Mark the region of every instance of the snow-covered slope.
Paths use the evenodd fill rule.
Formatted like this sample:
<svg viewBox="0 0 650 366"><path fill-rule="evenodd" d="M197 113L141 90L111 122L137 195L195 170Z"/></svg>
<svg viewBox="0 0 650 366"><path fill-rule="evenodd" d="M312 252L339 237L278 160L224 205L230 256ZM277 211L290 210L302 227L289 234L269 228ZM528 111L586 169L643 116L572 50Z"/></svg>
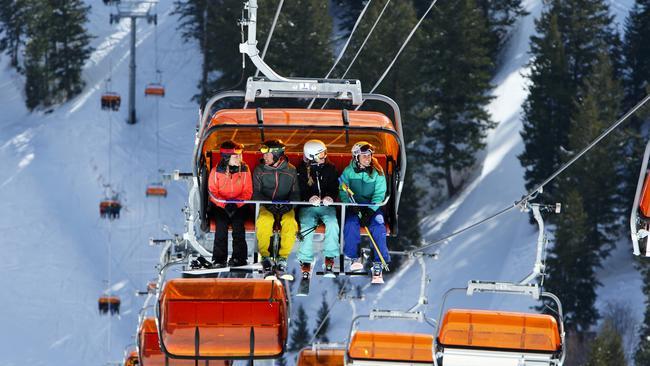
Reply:
<svg viewBox="0 0 650 366"><path fill-rule="evenodd" d="M110 10L100 1L88 1L93 6L89 26L96 49L83 74L88 85L80 96L48 113L28 113L23 106L21 77L7 67L5 56L0 61L0 108L2 112L0 137L0 220L4 258L0 267L0 285L4 301L0 318L5 333L0 336L0 365L88 365L120 360L122 348L133 341L137 315L143 299L133 296L153 275L159 249L146 246L149 237L162 237L161 226L168 225L173 233L182 230L181 209L187 197L184 185L170 184L168 199L148 199L143 195L147 182L159 180L157 169L189 169L197 115L195 103L189 100L195 93L201 60L196 45L183 42L178 33L176 16L171 15L173 0L161 0L158 7L159 21L157 29L143 22L138 23L138 56L137 105L139 121L135 126L125 124L128 77L128 20L117 26L108 24ZM525 3L531 14L520 21L504 59L508 61L494 79L496 97L488 108L499 125L489 136L485 160L474 181L452 202L423 220L423 235L430 241L512 203L523 194L523 171L516 157L522 150L520 113L525 94L525 65L528 60L528 40L541 9L540 0L530 0ZM533 261L536 232L526 215L513 210L497 219L441 245L438 260L425 259L429 305L420 308L436 318L442 295L449 287L464 286L469 279L518 280L528 274ZM369 287L364 278L352 278L350 284L364 288L365 300L336 300L336 288L328 279L315 279L314 296L294 300L294 305L302 303L313 319L320 304L322 290L333 308L329 337L333 341L343 341L353 315L367 313L371 308L409 309L418 299L422 266L412 260L382 288ZM623 294L635 304L634 315L640 320L642 308L641 284L625 242L606 264L600 278L604 285L599 292L599 306ZM98 206L108 182L121 193L125 204L121 218L111 223L99 218ZM475 298L451 297L449 306L481 306L522 309L531 302L485 296ZM158 54L167 94L161 101L143 98L143 86L154 79L154 46L157 32ZM108 287L109 267L111 288L123 298L121 317L98 316L96 300ZM122 94L123 108L114 114L99 110L99 97L112 67L113 88ZM632 0L614 2L613 6L620 23L629 9ZM156 166L156 125L160 124L160 167ZM402 329L427 329L418 324L399 324ZM109 130L111 145L111 177L109 173Z"/></svg>

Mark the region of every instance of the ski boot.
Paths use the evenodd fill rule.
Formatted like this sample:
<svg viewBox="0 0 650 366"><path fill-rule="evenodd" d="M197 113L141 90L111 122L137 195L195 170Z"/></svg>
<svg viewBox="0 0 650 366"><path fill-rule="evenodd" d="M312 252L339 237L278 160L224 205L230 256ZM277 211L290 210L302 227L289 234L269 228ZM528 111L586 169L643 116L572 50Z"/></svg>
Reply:
<svg viewBox="0 0 650 366"><path fill-rule="evenodd" d="M232 257L228 260L228 266L231 267L238 267L247 265L247 260L242 260Z"/></svg>
<svg viewBox="0 0 650 366"><path fill-rule="evenodd" d="M333 271L334 262L334 258L330 257L326 257L324 263L324 276L322 277L329 278L335 278L336 276Z"/></svg>
<svg viewBox="0 0 650 366"><path fill-rule="evenodd" d="M374 263L372 269L372 284L383 284L384 282L382 272L382 264L380 263Z"/></svg>
<svg viewBox="0 0 650 366"><path fill-rule="evenodd" d="M278 257L275 267L275 269L276 277L279 278L291 281L295 280L294 279L292 275L285 272L287 268L287 258L283 257Z"/></svg>
<svg viewBox="0 0 650 366"><path fill-rule="evenodd" d="M358 272L362 271L364 267L360 258L352 258L351 261L352 261L349 268L351 272Z"/></svg>
<svg viewBox="0 0 650 366"><path fill-rule="evenodd" d="M264 275L264 279L269 280L276 280L277 278L274 269L273 270L274 265L273 261L271 257L263 257L261 262L263 270Z"/></svg>

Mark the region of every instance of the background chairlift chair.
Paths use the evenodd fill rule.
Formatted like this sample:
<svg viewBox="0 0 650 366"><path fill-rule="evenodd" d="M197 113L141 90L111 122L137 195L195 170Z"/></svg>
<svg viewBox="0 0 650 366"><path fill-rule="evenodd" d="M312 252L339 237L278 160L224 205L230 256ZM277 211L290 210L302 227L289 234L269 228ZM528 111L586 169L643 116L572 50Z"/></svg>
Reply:
<svg viewBox="0 0 650 366"><path fill-rule="evenodd" d="M650 173L648 170L648 162L650 158L650 141L648 141L645 150L639 175L634 201L631 212L630 221L631 236L633 245L633 254L637 256L641 254L640 244L645 244L645 256L650 257L650 243L648 238L650 231Z"/></svg>
<svg viewBox="0 0 650 366"><path fill-rule="evenodd" d="M145 96L164 97L165 95L165 89L163 85L159 83L151 83L147 84L144 91L145 95Z"/></svg>
<svg viewBox="0 0 650 366"><path fill-rule="evenodd" d="M110 296L106 295L102 296L98 299L98 309L101 314L106 314L110 312L110 316L111 315L119 314L121 301L119 297L115 296Z"/></svg>
<svg viewBox="0 0 650 366"><path fill-rule="evenodd" d="M100 218L107 218L111 220L115 219L120 217L120 213L122 206L120 202L117 198L111 199L105 199L101 201L99 206Z"/></svg>
<svg viewBox="0 0 650 366"><path fill-rule="evenodd" d="M374 331L356 331L358 321L362 318L373 320L395 319L400 320L414 320L422 323L426 323L435 329L435 322L427 318L423 312L409 312L378 310L374 310L368 315L357 316L353 321L349 332L347 350L344 364L348 366L357 365L362 366L399 365L403 366L412 365L433 365L433 357L434 338L432 333L417 333Z"/></svg>
<svg viewBox="0 0 650 366"><path fill-rule="evenodd" d="M156 182L158 183L153 183L147 186L146 191L146 193L145 191L147 197L167 197L167 190L164 186L162 182Z"/></svg>
<svg viewBox="0 0 650 366"><path fill-rule="evenodd" d="M121 103L121 99L120 95L115 92L105 91L101 96L101 109L103 110L118 111Z"/></svg>
<svg viewBox="0 0 650 366"><path fill-rule="evenodd" d="M451 309L446 312L441 324L436 342L436 354L440 356L435 363L447 366L466 366L471 365L494 366L562 366L566 355L562 308L559 299L553 294L541 291L538 285L490 282L470 281L467 287L451 289L445 294L440 313L441 319L448 295L454 291L465 291L468 296L484 292L530 296L536 299L543 297L550 299L557 304L557 318L547 314L461 309Z"/></svg>
<svg viewBox="0 0 650 366"><path fill-rule="evenodd" d="M319 344L317 343L310 347L303 348L299 353L296 366L344 366L345 358L345 345L341 344Z"/></svg>

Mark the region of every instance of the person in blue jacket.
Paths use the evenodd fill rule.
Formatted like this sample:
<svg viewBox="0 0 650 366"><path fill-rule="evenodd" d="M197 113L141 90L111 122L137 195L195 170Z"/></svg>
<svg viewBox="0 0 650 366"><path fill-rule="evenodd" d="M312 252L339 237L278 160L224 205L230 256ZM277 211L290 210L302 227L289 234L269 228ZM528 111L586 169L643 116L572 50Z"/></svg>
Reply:
<svg viewBox="0 0 650 366"><path fill-rule="evenodd" d="M352 149L352 159L350 163L344 170L340 178L341 182L339 192L339 196L342 202L347 203L353 202L366 204L370 203L379 204L384 200L387 188L386 179L382 168L373 156L375 149L373 145L364 141L356 143ZM350 271L357 271L362 270L363 266L359 257L360 228L364 227L368 229L380 253L377 253L373 245L374 256L373 273L373 282L381 282L382 274L382 257L386 264L391 263L386 242L386 231L382 209L378 206L348 206L346 213L344 228L344 254L351 259Z"/></svg>

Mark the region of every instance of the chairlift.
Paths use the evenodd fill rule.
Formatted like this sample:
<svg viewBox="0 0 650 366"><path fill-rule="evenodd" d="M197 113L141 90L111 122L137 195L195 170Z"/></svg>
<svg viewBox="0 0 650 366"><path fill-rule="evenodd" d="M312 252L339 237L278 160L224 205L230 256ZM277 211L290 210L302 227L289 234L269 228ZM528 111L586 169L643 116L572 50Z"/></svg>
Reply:
<svg viewBox="0 0 650 366"><path fill-rule="evenodd" d="M141 364L140 363L137 351L133 351L128 354L124 361L124 366L138 366Z"/></svg>
<svg viewBox="0 0 650 366"><path fill-rule="evenodd" d="M165 97L165 90L164 86L160 83L150 83L146 85L145 90L145 96Z"/></svg>
<svg viewBox="0 0 650 366"><path fill-rule="evenodd" d="M630 224L633 247L633 255L641 255L641 244L645 244L645 257L650 256L650 244L649 240L650 228L650 173L648 170L648 162L650 158L650 140L646 146L639 175L633 206L631 211Z"/></svg>
<svg viewBox="0 0 650 366"><path fill-rule="evenodd" d="M170 358L201 360L210 360L261 359L270 359L282 356L286 348L288 325L287 295L281 282L276 280L228 278L197 278L193 279L173 279L166 282L159 296L157 311L161 350Z"/></svg>
<svg viewBox="0 0 650 366"><path fill-rule="evenodd" d="M298 354L297 366L345 366L345 350L344 345L334 344L314 344L313 346L304 348Z"/></svg>
<svg viewBox="0 0 650 366"><path fill-rule="evenodd" d="M437 336L436 345L437 362L446 366L487 365L519 365L562 366L566 356L564 336L562 307L558 298L550 293L542 292L537 285L470 281L467 288L448 290L441 308L441 315L448 294L457 290L464 290L468 295L483 292L533 296L534 300L544 296L557 304L557 317L546 314L467 309L451 309L446 312Z"/></svg>
<svg viewBox="0 0 650 366"><path fill-rule="evenodd" d="M143 319L139 327L137 338L139 355L139 359L142 366L195 366L195 360L190 360L172 359L166 356L161 350L159 344L159 340L155 318L151 317L148 317ZM226 366L231 364L225 363L212 363L211 361L210 365L222 365Z"/></svg>
<svg viewBox="0 0 650 366"><path fill-rule="evenodd" d="M99 206L100 218L107 218L111 221L120 217L120 213L122 206L120 202L116 197L112 199L105 199L101 201Z"/></svg>
<svg viewBox="0 0 650 366"><path fill-rule="evenodd" d="M417 333L386 331L356 331L359 319L365 318L372 320L384 320L388 319L399 320L412 320L427 324L435 329L435 324L422 312L409 312L382 310L374 310L368 315L357 316L353 321L350 329L346 354L346 365L433 365L433 350L434 338L431 333Z"/></svg>
<svg viewBox="0 0 650 366"><path fill-rule="evenodd" d="M118 296L101 296L98 300L98 309L100 314L106 314L110 312L111 315L119 314L121 301Z"/></svg>
<svg viewBox="0 0 650 366"><path fill-rule="evenodd" d="M154 183L149 185L148 185L146 189L146 196L149 197L167 197L167 190L163 185L162 183Z"/></svg>
<svg viewBox="0 0 650 366"><path fill-rule="evenodd" d="M120 107L121 102L121 98L119 94L115 92L107 91L101 95L101 109L104 110L118 111Z"/></svg>

